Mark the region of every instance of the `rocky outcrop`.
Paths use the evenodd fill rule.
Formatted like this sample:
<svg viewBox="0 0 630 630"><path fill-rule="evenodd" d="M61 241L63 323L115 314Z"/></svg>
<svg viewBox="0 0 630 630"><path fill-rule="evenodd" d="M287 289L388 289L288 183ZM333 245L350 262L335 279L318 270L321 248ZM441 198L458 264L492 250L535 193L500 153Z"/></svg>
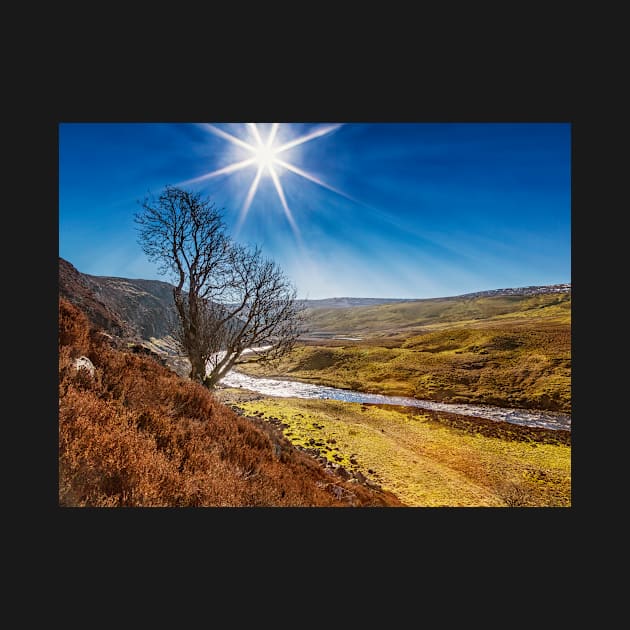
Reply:
<svg viewBox="0 0 630 630"><path fill-rule="evenodd" d="M88 277L78 271L74 266L64 259L59 258L59 295L77 306L86 314L93 325L97 328L102 329L114 335L122 337L131 336L133 332L131 327L108 305L96 297L93 286Z"/></svg>
<svg viewBox="0 0 630 630"><path fill-rule="evenodd" d="M172 333L177 320L177 316L173 296L173 287L170 283L154 280L130 279L124 278L93 276L85 274L92 287L96 298L107 305L132 327L135 333L139 338L147 340L151 338L163 338Z"/></svg>
<svg viewBox="0 0 630 630"><path fill-rule="evenodd" d="M163 281L94 276L82 273L66 260L59 258L59 293L84 311L94 326L121 337L134 338L148 341L152 338L161 339L171 334L177 319L171 284Z"/></svg>

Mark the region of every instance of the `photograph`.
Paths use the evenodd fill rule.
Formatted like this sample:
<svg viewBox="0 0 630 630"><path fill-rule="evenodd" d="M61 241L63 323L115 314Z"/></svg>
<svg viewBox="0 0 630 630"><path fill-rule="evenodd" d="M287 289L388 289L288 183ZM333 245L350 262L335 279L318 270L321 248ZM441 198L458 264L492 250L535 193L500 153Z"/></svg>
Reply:
<svg viewBox="0 0 630 630"><path fill-rule="evenodd" d="M336 508L571 508L572 130L571 121L408 121L212 122L72 121L58 121L58 508Z"/></svg>

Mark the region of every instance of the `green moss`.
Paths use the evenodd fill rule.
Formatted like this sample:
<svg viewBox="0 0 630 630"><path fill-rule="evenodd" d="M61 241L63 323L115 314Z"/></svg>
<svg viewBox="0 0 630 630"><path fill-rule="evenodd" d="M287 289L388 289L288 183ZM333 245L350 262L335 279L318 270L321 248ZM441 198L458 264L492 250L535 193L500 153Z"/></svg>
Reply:
<svg viewBox="0 0 630 630"><path fill-rule="evenodd" d="M294 444L307 448L317 448L322 456L351 470L359 470L366 476L394 493L409 506L500 506L513 505L570 506L570 473L571 447L565 444L532 443L528 441L485 436L470 429L457 428L418 411L406 411L402 408L389 408L333 401L267 398L238 404L247 415L262 412L264 419L277 418L289 426L283 432ZM519 427L513 426L510 431L519 432Z"/></svg>

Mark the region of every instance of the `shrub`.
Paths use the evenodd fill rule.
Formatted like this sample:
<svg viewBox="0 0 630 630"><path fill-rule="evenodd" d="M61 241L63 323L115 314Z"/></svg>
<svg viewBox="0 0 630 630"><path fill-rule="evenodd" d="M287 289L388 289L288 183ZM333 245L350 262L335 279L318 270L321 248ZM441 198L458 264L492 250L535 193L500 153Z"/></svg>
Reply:
<svg viewBox="0 0 630 630"><path fill-rule="evenodd" d="M393 495L355 486L348 487L353 499L339 499L326 488L327 475L316 463L284 442L280 447L282 458L274 457L274 444L264 423L255 424L221 405L204 386L181 378L151 358L128 353L108 346L103 336L90 332L87 320L80 310L61 299L59 307L59 505L64 506L128 507L154 506L346 506L355 502L361 505L401 505ZM72 368L73 357L86 354L96 366L95 378Z"/></svg>

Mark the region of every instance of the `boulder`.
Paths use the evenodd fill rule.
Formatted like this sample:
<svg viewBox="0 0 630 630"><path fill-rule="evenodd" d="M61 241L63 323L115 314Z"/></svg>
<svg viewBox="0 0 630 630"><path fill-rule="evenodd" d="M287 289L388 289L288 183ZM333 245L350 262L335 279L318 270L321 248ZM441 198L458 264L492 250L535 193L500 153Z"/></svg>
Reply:
<svg viewBox="0 0 630 630"><path fill-rule="evenodd" d="M95 367L89 358L85 356L80 356L74 360L73 365L76 371L82 370L87 370L90 376L94 378L95 372Z"/></svg>

